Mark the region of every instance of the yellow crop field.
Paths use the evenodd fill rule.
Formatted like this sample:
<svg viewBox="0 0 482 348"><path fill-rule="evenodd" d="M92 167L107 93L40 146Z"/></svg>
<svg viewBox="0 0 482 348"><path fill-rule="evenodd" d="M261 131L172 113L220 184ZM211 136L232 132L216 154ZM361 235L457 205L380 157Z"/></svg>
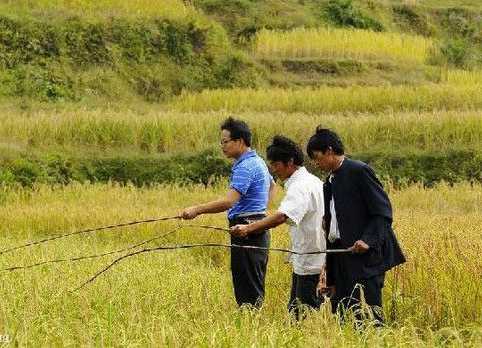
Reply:
<svg viewBox="0 0 482 348"><path fill-rule="evenodd" d="M263 30L257 35L254 50L256 56L261 58L348 58L362 60L390 60L400 62L424 63L435 43L425 37L394 33L381 33L364 30L357 30L326 28L307 29L300 28L289 31L275 31Z"/></svg>
<svg viewBox="0 0 482 348"><path fill-rule="evenodd" d="M174 99L168 107L175 110L185 112L220 111L235 112L245 112L249 111L258 112L272 111L318 113L336 113L351 112L370 113L386 111L406 111L472 109L480 108L482 104L482 83L468 85L446 84L436 85L376 87L352 86L344 88L338 87L330 87L287 89L274 88L264 89L251 89L205 90L199 93L186 93Z"/></svg>
<svg viewBox="0 0 482 348"><path fill-rule="evenodd" d="M463 184L450 187L442 184L432 190L414 186L401 191L389 190L395 209L395 229L408 258L408 263L389 273L384 290L384 306L389 326L382 329L368 328L359 334L351 325L340 326L325 306L299 324L290 324L286 306L290 284L290 266L284 263L284 255L271 252L269 261L266 302L261 311L239 311L233 299L229 269L229 252L223 249L197 249L151 252L124 260L89 285L76 292L69 292L122 253L76 262L64 262L21 271L2 272L0 288L0 332L8 333L13 344L53 346L78 345L146 345L153 342L160 345L181 346L332 346L341 343L346 347L365 345L406 346L480 346L482 342L481 317L482 305L480 289L482 241L480 237L482 194L482 186ZM66 187L38 186L35 190L3 189L0 194L1 246L5 248L58 233L151 217L174 215L183 206L215 198L223 192L224 185L210 188L196 187L160 186L149 190L111 185L74 185ZM168 236L144 246L173 245L200 242L227 242L227 236L222 232L179 226L177 222L160 223L80 235L0 255L0 268L33 263L54 258L95 254L124 248L137 242L158 236L177 227L182 227ZM288 235L285 226L272 231L272 247L288 247ZM226 224L224 214L194 219L193 224L208 224L222 227Z"/></svg>
<svg viewBox="0 0 482 348"><path fill-rule="evenodd" d="M55 110L35 110L28 114L11 111L0 112L0 137L4 139L0 144L0 148L20 149L64 146L68 148L85 147L110 149L129 148L147 152L166 152L170 153L196 151L205 148L218 147L219 137L219 125L229 114L225 112L183 113L172 111L165 111L156 107L148 107L142 110L95 109L91 110L75 107L65 107ZM371 114L348 114L344 115L273 112L244 112L235 114L250 124L254 133L254 147L263 152L275 134L287 134L302 145L308 139L317 125L321 124L335 129L342 135L347 147L351 151L365 151L374 147L395 149L406 147L421 148L425 150L442 150L457 147L482 148L482 113L475 111L387 112Z"/></svg>

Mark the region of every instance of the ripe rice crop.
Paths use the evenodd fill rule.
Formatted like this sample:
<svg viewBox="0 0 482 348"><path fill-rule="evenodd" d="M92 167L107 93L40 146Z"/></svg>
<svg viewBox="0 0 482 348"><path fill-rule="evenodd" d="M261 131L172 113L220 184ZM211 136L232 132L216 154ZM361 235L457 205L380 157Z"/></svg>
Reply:
<svg viewBox="0 0 482 348"><path fill-rule="evenodd" d="M365 30L325 28L307 29L300 28L289 31L278 31L262 30L256 37L254 48L255 55L259 58L346 58L362 60L388 60L400 62L424 63L434 46L431 40L423 37L396 33L382 33Z"/></svg>
<svg viewBox="0 0 482 348"><path fill-rule="evenodd" d="M8 149L8 144L16 144L20 148L40 148L51 147L117 149L128 148L143 152L176 152L197 151L204 148L217 147L219 140L219 124L230 114L224 112L184 113L165 111L152 107L142 113L134 110L89 110L67 107L59 110L38 110L28 114L10 111L0 113L0 148ZM248 122L254 133L253 145L262 152L275 134L282 134L291 137L302 144L311 136L316 126L320 124L334 129L340 133L349 151L364 151L375 148L388 148L392 149L409 148L428 150L444 150L463 147L482 148L482 115L480 111L460 111L438 112L429 112L361 114L341 115L273 112L237 113L236 116Z"/></svg>
<svg viewBox="0 0 482 348"><path fill-rule="evenodd" d="M482 342L481 319L482 305L480 288L482 239L480 235L482 195L482 186L463 184L452 187L443 185L428 190L415 185L401 191L389 190L395 212L394 227L408 259L407 263L387 275L384 291L384 307L388 326L380 329L369 327L357 333L350 324L341 327L329 312L327 304L298 325L291 324L285 308L290 286L291 267L284 263L284 255L271 253L268 269L266 302L261 312L238 311L233 299L229 269L229 252L219 249L198 249L151 253L127 259L79 292L68 292L113 259L109 257L72 263L60 263L18 272L3 272L0 287L0 332L11 337L12 343L22 346L91 346L148 345L171 346L331 346L358 347L362 345L399 347L414 346L480 346ZM140 189L110 185L75 185L62 188L39 186L34 190L2 188L0 192L0 244L3 248L62 232L149 217L174 215L181 207L219 197L225 188L161 186L151 189ZM0 268L54 258L93 254L120 248L165 232L176 226L175 221L100 232L61 240L0 256ZM199 242L227 242L228 238L223 232L207 231L186 227L165 239L157 241L157 245ZM288 237L286 225L272 230L272 247L288 247ZM224 213L196 219L192 222L222 226L226 225Z"/></svg>
<svg viewBox="0 0 482 348"><path fill-rule="evenodd" d="M272 111L318 113L338 113L349 112L372 113L386 111L418 111L468 109L478 108L482 107L482 83L470 85L446 84L437 85L375 87L353 86L344 88L338 87L329 87L290 89L271 88L267 89L249 89L205 90L199 93L186 93L174 99L169 106L172 109L185 112L223 111L230 112L261 112Z"/></svg>

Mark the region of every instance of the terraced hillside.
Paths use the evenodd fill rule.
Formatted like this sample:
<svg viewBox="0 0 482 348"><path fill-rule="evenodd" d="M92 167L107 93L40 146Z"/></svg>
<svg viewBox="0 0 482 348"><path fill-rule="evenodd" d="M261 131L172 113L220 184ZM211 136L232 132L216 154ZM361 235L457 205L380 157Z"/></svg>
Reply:
<svg viewBox="0 0 482 348"><path fill-rule="evenodd" d="M27 270L3 272L0 294L0 345L6 336L12 344L56 346L77 345L256 346L482 346L480 207L482 203L482 2L475 0L262 0L193 0L95 0L0 0L0 220L0 269L57 259L61 260ZM339 132L346 144L348 155L371 163L385 184L395 207L395 228L410 262L388 275L384 292L387 327L356 332L351 325L340 326L326 307L294 326L285 310L290 271L282 255L270 254L267 303L260 312L238 311L231 297L228 256L224 250L209 249L147 254L124 261L79 293L69 291L127 250L138 250L141 240L144 246L202 242L226 243L226 235L174 223L162 223L63 240L13 253L1 253L6 248L61 233L150 217L173 215L185 206L222 195L231 166L219 150L219 124L230 114L248 121L254 132L253 146L262 156L273 135L284 134L304 145L319 123ZM273 230L273 247L289 247L286 226ZM205 217L197 222L224 227L224 215ZM103 253L107 255L66 263L62 259Z"/></svg>

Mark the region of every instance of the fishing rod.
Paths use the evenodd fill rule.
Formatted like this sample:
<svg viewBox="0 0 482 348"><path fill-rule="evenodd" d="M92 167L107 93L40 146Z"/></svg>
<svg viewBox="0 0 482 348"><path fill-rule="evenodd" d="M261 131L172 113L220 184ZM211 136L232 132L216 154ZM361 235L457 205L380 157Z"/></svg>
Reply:
<svg viewBox="0 0 482 348"><path fill-rule="evenodd" d="M122 249L112 251L103 253L84 256L80 256L69 258L59 259L47 260L32 264L19 266L14 266L2 269L1 271L13 271L32 268L48 264L58 263L65 262L74 262L89 259L98 258L119 253L137 248L141 246L149 243L166 237L170 235L179 230L182 226L179 226L168 232L155 237L127 247Z"/></svg>
<svg viewBox="0 0 482 348"><path fill-rule="evenodd" d="M58 234L41 240L33 241L23 244L12 247L6 249L0 250L0 255L11 252L17 250L44 243L63 238L71 236L76 235L94 232L104 230L117 228L135 225L140 224L156 222L169 220L180 219L180 216L173 216L169 217L165 217L155 218L148 219L117 224L82 230L63 234Z"/></svg>
<svg viewBox="0 0 482 348"><path fill-rule="evenodd" d="M346 253L351 251L348 249L330 249L322 251L305 252L303 253L288 249L264 247L245 245L213 243L199 243L197 244L185 244L170 246L160 246L152 248L147 248L126 254L116 259L97 273L92 277L71 292L77 291L93 281L108 270L121 261L130 257L148 252L206 247L208 248L217 247L231 249L235 248L281 252L299 255L306 255ZM121 249L104 253L70 258L49 260L43 261L33 264L21 266L14 266L6 268L0 271L10 271L33 268L42 265L63 262L73 262L82 260L102 257L134 249L151 242L166 237L184 227L188 227L205 229L222 231L230 233L230 229L217 226L186 224L177 226L176 228L166 233L130 246L126 248ZM35 245L70 236L110 229L134 225L138 224L180 219L180 215L179 216L165 217L142 220L82 230L69 233L56 235L48 238L23 244L0 251L0 255L5 253Z"/></svg>
<svg viewBox="0 0 482 348"><path fill-rule="evenodd" d="M51 260L47 260L32 264L27 265L15 266L8 267L0 270L0 272L7 271L13 271L33 268L44 265L49 264L65 262L74 262L89 259L98 258L127 251L166 237L184 227L192 227L206 229L217 230L221 231L230 232L230 229L215 226L186 224L187 225L179 225L174 229L168 232L150 239L142 241L140 243L129 246L126 248L121 249L103 253L84 256L80 256L68 258L55 259Z"/></svg>
<svg viewBox="0 0 482 348"><path fill-rule="evenodd" d="M270 251L274 251L299 255L335 254L338 253L347 253L352 251L345 249L328 249L323 251L303 252L297 252L289 249L264 247L246 245L211 243L201 243L199 244L186 244L170 246L162 246L151 248L147 248L123 255L115 260L92 276L92 277L70 292L75 292L81 289L90 283L91 283L101 275L118 263L130 257L149 252L160 251L183 249L206 247L217 247L229 249L239 248L240 249L246 249Z"/></svg>

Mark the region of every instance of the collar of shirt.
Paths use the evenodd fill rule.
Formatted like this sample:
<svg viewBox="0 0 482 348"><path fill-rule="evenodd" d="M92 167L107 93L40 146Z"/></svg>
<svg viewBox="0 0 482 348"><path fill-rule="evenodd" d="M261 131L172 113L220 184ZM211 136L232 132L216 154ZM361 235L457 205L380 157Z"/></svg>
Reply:
<svg viewBox="0 0 482 348"><path fill-rule="evenodd" d="M301 167L300 167L285 181L284 186L286 188L288 188L293 182L297 180L297 178L298 178L307 173L307 171L305 167L303 166Z"/></svg>
<svg viewBox="0 0 482 348"><path fill-rule="evenodd" d="M233 163L233 167L237 166L240 163L244 160L248 158L254 157L258 155L257 154L255 150L249 150L244 153Z"/></svg>
<svg viewBox="0 0 482 348"><path fill-rule="evenodd" d="M330 173L329 178L328 177L330 184L332 181L333 177L334 177L336 172L341 168L345 160L345 156L340 163L340 165L334 170Z"/></svg>

